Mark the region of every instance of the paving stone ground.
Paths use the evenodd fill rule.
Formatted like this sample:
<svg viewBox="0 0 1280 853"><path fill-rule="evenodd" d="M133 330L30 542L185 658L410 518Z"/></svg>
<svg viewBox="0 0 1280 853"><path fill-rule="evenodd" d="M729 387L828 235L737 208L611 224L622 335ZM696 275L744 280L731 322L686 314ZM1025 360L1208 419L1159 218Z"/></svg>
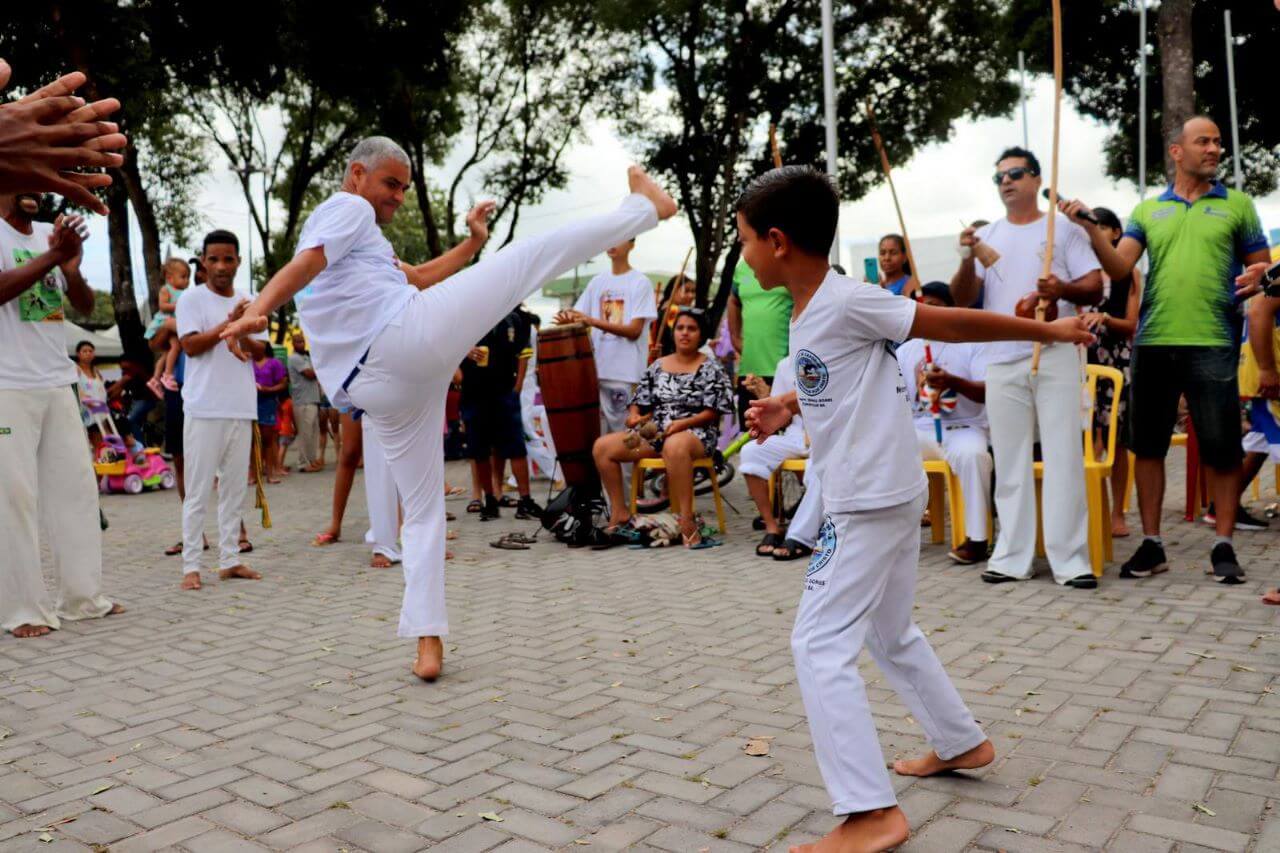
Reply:
<svg viewBox="0 0 1280 853"><path fill-rule="evenodd" d="M486 542L523 525L509 518L487 525L461 513L448 582L452 626L445 679L427 686L409 675L413 645L394 636L402 584L398 571L371 570L359 541L366 519L358 480L342 543L322 550L308 544L328 514L332 469L271 488L273 530L249 523L262 582L207 582L201 593L180 592L178 559L160 555L179 529L173 493L106 497L105 584L130 610L120 617L71 624L44 640L0 639L0 850L374 851L603 850L725 851L781 848L818 837L832 826L794 679L788 637L803 568L753 557L747 496L739 480L726 493L736 508L726 546L702 551L573 551L545 542L524 553L490 549ZM1000 753L993 767L963 776L895 783L916 833L903 851L1280 851L1280 702L1277 612L1258 603L1258 593L1278 583L1276 531L1237 536L1250 583L1225 589L1201 574L1212 538L1208 527L1181 522L1180 482L1171 482L1165 518L1173 569L1154 579L1122 583L1113 565L1097 592L1059 589L1043 573L1030 583L989 586L978 582L979 567L954 567L941 546L923 545L917 618ZM887 759L923 748L921 732L869 662L864 665ZM748 736L772 737L769 756L744 755Z"/></svg>

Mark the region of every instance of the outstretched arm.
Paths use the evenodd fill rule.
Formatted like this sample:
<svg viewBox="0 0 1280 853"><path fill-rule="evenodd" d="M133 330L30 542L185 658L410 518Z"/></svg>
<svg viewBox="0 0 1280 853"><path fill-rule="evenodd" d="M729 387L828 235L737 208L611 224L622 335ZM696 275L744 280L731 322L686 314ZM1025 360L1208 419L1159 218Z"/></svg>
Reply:
<svg viewBox="0 0 1280 853"><path fill-rule="evenodd" d="M486 201L474 206L465 219L470 233L467 238L440 256L418 265L409 265L401 262L400 267L412 285L420 289L424 289L440 282L460 270L475 257L483 247L489 236L488 219L496 207L496 202Z"/></svg>
<svg viewBox="0 0 1280 853"><path fill-rule="evenodd" d="M1273 341L1276 333L1275 319L1277 311L1280 307L1280 297L1271 297L1264 296L1254 299L1249 308L1249 339L1259 370L1259 396L1274 399L1280 396L1280 376L1277 371Z"/></svg>
<svg viewBox="0 0 1280 853"><path fill-rule="evenodd" d="M243 355L239 350L238 341L252 334L263 332L267 329L269 315L292 298L312 281L327 265L323 247L317 246L300 253L278 271L264 287L252 304L248 305L238 317L233 316L217 336L227 341L232 352L243 359Z"/></svg>
<svg viewBox="0 0 1280 853"><path fill-rule="evenodd" d="M1081 317L1068 317L1049 323L978 310L957 308L943 308L918 303L909 337L950 342L1027 341L1046 343L1066 342L1087 344L1093 342L1094 337Z"/></svg>

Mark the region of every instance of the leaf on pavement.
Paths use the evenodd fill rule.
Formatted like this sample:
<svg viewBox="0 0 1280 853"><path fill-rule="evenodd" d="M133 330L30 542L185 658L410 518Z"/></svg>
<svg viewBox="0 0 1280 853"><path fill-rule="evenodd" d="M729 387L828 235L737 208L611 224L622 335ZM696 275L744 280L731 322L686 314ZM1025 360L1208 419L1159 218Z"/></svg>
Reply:
<svg viewBox="0 0 1280 853"><path fill-rule="evenodd" d="M477 814L479 817L487 821L498 822L503 822L503 818L496 813L492 812L485 812Z"/></svg>

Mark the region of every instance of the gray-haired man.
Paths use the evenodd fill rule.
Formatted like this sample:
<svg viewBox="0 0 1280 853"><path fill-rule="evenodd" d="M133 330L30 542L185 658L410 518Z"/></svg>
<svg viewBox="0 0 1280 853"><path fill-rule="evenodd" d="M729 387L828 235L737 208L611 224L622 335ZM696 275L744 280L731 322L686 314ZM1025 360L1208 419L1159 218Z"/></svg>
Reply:
<svg viewBox="0 0 1280 853"><path fill-rule="evenodd" d="M350 157L342 189L320 205L304 225L294 259L271 279L252 306L222 334L236 351L240 337L264 329L271 312L297 294L302 326L311 345L315 370L334 403L365 410L375 436L383 446L403 505L403 558L405 589L398 634L419 639L415 675L432 681L441 671L447 620L444 589L445 516L443 492L443 423L447 388L455 369L475 342L523 300L555 276L675 214L676 204L641 170L633 166L628 175L632 194L615 210L512 245L432 288L427 286L449 275L452 262L442 258L416 269L401 266L378 226L388 224L402 203L411 177L407 155L390 139L375 137L361 141Z"/></svg>

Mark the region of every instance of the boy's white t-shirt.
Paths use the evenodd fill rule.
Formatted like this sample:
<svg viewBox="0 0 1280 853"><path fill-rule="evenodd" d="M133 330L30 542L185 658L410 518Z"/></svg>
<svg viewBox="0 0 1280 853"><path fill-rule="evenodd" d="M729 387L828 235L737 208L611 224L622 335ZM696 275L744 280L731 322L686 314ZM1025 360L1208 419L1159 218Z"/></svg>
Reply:
<svg viewBox="0 0 1280 853"><path fill-rule="evenodd" d="M74 363L68 358L64 329L64 296L67 281L60 269L55 268L22 293L0 306L0 390L24 390L52 388L76 384L77 372ZM48 239L54 229L49 223L32 222L32 235L22 234L4 220L0 220L0 271L11 271L48 251Z"/></svg>
<svg viewBox="0 0 1280 853"><path fill-rule="evenodd" d="M984 382L986 373L985 344L930 341L929 346L935 363L946 372L972 382ZM932 429L933 418L928 406L914 391L916 370L922 366L925 356L925 340L912 338L899 346L896 355L903 375L913 396L912 400L915 423L918 429ZM953 411L939 413L944 425L987 427L985 405L956 392L956 405Z"/></svg>
<svg viewBox="0 0 1280 853"><path fill-rule="evenodd" d="M181 390L184 415L190 418L257 420L257 393L252 361L240 361L228 349L224 342L220 341L209 350L197 356L186 356L184 380ZM207 331L225 321L236 304L247 297L236 291L230 296L221 296L204 285L190 287L177 305L175 315L179 337ZM266 334L256 334L255 339L266 340Z"/></svg>
<svg viewBox="0 0 1280 853"><path fill-rule="evenodd" d="M830 270L814 296L790 328L790 349L799 404L811 443L810 460L822 486L824 508L829 512L858 512L894 506L918 497L926 488L908 397L908 385L899 369L892 342L909 337L917 304L874 285L856 281Z"/></svg>
<svg viewBox="0 0 1280 853"><path fill-rule="evenodd" d="M975 274L984 287L984 310L1014 316L1018 300L1034 290L1042 271L1049 219L1046 215L1029 224L1015 225L1002 218L978 230L977 237L999 253L1000 259L989 269L975 259ZM1059 212L1056 219L1052 271L1065 284L1101 268L1086 232ZM1030 358L1034 344L1021 341L987 343L985 353L988 363L997 364ZM1059 317L1075 315L1077 306L1065 300L1058 300Z"/></svg>
<svg viewBox="0 0 1280 853"><path fill-rule="evenodd" d="M376 221L374 209L363 197L339 191L318 206L304 223L294 255L322 246L327 265L296 298L301 325L310 347L314 371L331 401L340 408L351 404L341 387L377 336L416 292L400 268L392 247Z"/></svg>
<svg viewBox="0 0 1280 853"><path fill-rule="evenodd" d="M600 273L592 279L575 304L574 309L587 315L613 323L626 324L638 318L657 319L657 310L653 284L648 277L634 269L622 274ZM593 327L591 334L598 380L628 383L639 383L647 366L648 343L649 337L645 330L634 340L602 331Z"/></svg>

